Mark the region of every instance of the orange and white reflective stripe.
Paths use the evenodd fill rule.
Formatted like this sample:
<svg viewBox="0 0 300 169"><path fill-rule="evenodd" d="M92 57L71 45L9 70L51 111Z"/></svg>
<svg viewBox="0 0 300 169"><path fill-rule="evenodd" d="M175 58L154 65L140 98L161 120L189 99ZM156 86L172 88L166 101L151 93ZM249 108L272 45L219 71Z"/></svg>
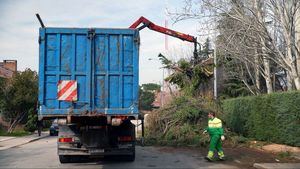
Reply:
<svg viewBox="0 0 300 169"><path fill-rule="evenodd" d="M77 82L74 80L60 80L58 83L57 99L63 101L77 101Z"/></svg>

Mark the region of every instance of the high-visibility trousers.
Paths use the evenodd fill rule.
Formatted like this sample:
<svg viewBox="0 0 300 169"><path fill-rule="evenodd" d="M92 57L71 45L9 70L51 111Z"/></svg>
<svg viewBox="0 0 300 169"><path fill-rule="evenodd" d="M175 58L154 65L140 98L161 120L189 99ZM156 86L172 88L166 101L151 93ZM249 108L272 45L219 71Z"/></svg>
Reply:
<svg viewBox="0 0 300 169"><path fill-rule="evenodd" d="M221 136L219 135L212 135L210 136L210 140L209 151L207 157L212 158L215 150L217 150L219 157L224 157L223 148L222 150L222 145Z"/></svg>

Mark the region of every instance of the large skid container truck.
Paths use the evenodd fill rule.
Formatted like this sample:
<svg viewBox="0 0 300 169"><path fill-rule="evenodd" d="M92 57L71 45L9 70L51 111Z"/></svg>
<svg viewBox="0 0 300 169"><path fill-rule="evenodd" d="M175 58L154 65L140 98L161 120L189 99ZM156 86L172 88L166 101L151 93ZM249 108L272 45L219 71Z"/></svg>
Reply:
<svg viewBox="0 0 300 169"><path fill-rule="evenodd" d="M49 28L42 27L39 31L39 100L38 112L39 120L46 119L58 119L59 127L58 144L58 154L61 163L71 162L76 156L112 156L116 155L121 156L127 160L133 161L135 157L135 127L129 120L137 119L139 114L138 107L138 82L139 36L138 29L110 29L94 28L90 29L84 28Z"/></svg>

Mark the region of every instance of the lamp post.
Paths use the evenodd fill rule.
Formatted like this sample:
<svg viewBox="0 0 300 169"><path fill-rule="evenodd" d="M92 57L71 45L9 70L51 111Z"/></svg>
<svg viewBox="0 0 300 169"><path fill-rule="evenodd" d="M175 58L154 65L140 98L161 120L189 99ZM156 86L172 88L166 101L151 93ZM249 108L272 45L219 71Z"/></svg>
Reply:
<svg viewBox="0 0 300 169"><path fill-rule="evenodd" d="M217 99L218 95L217 86L218 88L217 83L218 83L217 78L218 78L217 75L218 71L217 73L217 55L216 51L217 49L215 44L214 55L214 99Z"/></svg>

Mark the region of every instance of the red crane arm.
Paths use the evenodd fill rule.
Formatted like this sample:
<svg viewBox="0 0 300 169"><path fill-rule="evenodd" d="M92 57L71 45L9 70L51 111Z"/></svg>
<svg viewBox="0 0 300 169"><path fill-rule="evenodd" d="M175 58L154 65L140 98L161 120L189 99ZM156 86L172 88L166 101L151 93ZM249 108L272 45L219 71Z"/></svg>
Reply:
<svg viewBox="0 0 300 169"><path fill-rule="evenodd" d="M133 23L129 28L141 30L146 27L147 27L150 29L164 34L178 38L184 41L188 41L194 43L194 50L193 55L194 53L194 58L193 63L196 64L198 63L198 58L199 60L197 49L197 44L199 44L196 37L186 34L175 31L167 28L163 27L157 25L145 18L146 17L141 16L138 20ZM143 24L142 26L138 27L141 23ZM201 51L201 48L200 49Z"/></svg>
<svg viewBox="0 0 300 169"><path fill-rule="evenodd" d="M133 23L129 28L135 29L139 29L140 30L146 27L148 27L150 29L164 34L178 38L182 40L192 42L197 43L197 39L194 37L190 35L178 32L164 27L159 26L150 21L146 18L142 16L138 19L138 20ZM137 28L142 22L143 26Z"/></svg>

